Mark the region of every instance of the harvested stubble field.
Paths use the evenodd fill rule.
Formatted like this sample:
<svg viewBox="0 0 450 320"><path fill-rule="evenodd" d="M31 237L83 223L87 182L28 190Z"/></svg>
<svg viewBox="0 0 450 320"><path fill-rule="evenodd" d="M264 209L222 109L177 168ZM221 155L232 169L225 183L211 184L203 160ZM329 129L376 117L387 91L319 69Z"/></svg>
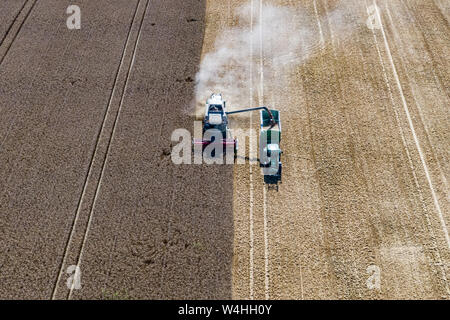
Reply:
<svg viewBox="0 0 450 320"><path fill-rule="evenodd" d="M66 25L68 0L2 0L0 4L0 273L0 299L174 299L218 298L267 299L331 299L450 298L449 194L448 190L450 138L449 134L450 6L446 0L351 1L323 0L118 0L78 1L82 16L80 30L69 30ZM264 104L282 111L283 182L276 187L266 184L256 163L229 165L176 165L171 162L171 133L178 128L194 129L195 109L214 90L222 91L232 110ZM75 264L81 269L81 288L67 289L67 269ZM257 113L235 119L235 127L258 128ZM218 64L202 63L213 57ZM380 282L372 281L378 271Z"/></svg>

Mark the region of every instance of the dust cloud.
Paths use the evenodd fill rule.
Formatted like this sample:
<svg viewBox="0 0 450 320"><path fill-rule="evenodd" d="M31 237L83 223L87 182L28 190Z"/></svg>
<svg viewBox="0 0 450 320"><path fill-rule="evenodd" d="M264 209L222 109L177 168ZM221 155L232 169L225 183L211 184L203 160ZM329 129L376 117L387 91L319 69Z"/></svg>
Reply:
<svg viewBox="0 0 450 320"><path fill-rule="evenodd" d="M196 77L196 114L200 116L205 100L213 93L221 93L228 102L229 109L237 109L249 107L251 98L257 98L261 93L261 66L263 65L265 82L275 81L280 85L285 85L289 78L285 71L292 70L312 56L319 53L327 43L348 37L354 29L354 24L358 22L347 1L345 5L338 5L324 15L320 16L309 8L304 10L287 6L278 6L267 4L250 6L250 2L236 10L235 16L239 21L239 27L227 29L216 39L213 51L205 54ZM333 24L333 34L328 29L329 24ZM249 96L252 87L253 97Z"/></svg>

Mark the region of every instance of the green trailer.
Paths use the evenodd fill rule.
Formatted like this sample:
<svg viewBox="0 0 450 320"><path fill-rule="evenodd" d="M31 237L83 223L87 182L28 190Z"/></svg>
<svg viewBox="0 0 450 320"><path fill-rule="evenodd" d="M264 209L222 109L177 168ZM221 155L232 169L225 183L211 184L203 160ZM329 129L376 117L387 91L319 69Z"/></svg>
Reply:
<svg viewBox="0 0 450 320"><path fill-rule="evenodd" d="M260 162L264 176L271 177L281 181L281 174L282 170L280 140L281 142L281 125L280 112L274 109L266 110L265 109L260 111L260 141L259 145L260 149Z"/></svg>

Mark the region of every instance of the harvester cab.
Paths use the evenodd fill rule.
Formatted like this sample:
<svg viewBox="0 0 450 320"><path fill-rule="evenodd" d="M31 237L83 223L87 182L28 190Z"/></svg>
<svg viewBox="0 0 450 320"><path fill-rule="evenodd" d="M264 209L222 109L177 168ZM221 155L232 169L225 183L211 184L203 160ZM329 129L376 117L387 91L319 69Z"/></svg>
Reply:
<svg viewBox="0 0 450 320"><path fill-rule="evenodd" d="M226 110L226 101L222 99L222 94L213 94L206 100L205 113L203 123L203 137L208 136L204 134L209 130L217 130L221 133L221 137L220 141L216 141L213 134L212 139L205 138L193 140L194 145L202 145L203 148L212 143L222 144L224 153L231 148L233 150L236 158L237 152L237 139L233 138L231 131L228 126L228 118Z"/></svg>
<svg viewBox="0 0 450 320"><path fill-rule="evenodd" d="M215 129L219 130L222 134L223 138L226 139L228 131L228 121L226 111L226 101L224 101L221 94L213 94L206 102L205 110L205 114L203 124L203 133L210 129Z"/></svg>

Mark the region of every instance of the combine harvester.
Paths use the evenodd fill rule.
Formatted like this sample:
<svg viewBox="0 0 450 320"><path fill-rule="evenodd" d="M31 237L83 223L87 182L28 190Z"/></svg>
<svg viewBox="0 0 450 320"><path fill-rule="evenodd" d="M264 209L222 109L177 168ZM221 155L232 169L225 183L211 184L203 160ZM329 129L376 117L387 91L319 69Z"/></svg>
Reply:
<svg viewBox="0 0 450 320"><path fill-rule="evenodd" d="M266 181L271 180L281 181L281 174L282 170L280 142L281 138L281 128L280 111L263 107L258 107L226 112L226 101L224 101L221 94L212 94L210 98L206 101L205 114L203 122L203 137L205 137L205 132L212 129L217 130L221 133L222 138L220 142L210 139L193 139L193 145L201 145L203 149L207 146L213 143L223 144L222 150L229 150L233 148L235 158L236 158L238 147L238 143L237 139L233 137L228 124L228 116L234 114L260 110L260 117L261 121L259 145L259 150L260 154L259 161L262 168Z"/></svg>
<svg viewBox="0 0 450 320"><path fill-rule="evenodd" d="M218 130L221 134L222 138L220 142L215 142L223 145L223 150L229 150L231 145L233 148L234 154L236 158L238 148L238 144L237 139L233 138L230 130L228 124L228 112L226 112L226 101L223 100L221 94L212 94L210 98L206 101L205 114L203 121L202 137L205 137L205 133L209 130ZM194 139L193 142L194 145L201 145L203 149L207 146L214 142L214 136L212 140L204 139Z"/></svg>

